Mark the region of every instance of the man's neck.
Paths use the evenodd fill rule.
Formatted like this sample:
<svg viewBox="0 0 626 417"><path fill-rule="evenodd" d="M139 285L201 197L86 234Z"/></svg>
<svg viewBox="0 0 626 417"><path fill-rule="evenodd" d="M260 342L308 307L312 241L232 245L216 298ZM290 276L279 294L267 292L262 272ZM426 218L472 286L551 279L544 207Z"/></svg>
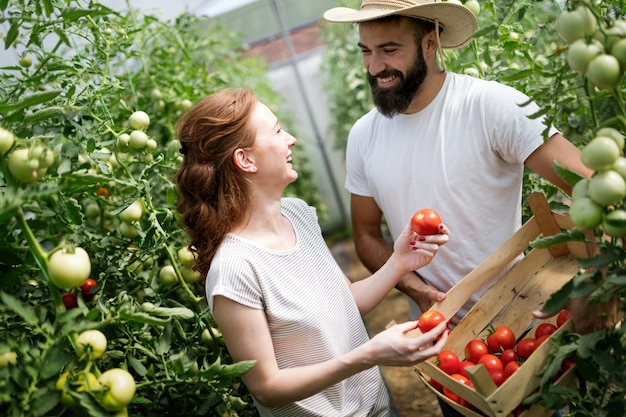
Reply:
<svg viewBox="0 0 626 417"><path fill-rule="evenodd" d="M437 71L429 73L423 83L420 89L416 94L408 108L402 114L414 114L426 108L435 98L441 89L445 81L446 75L446 71Z"/></svg>

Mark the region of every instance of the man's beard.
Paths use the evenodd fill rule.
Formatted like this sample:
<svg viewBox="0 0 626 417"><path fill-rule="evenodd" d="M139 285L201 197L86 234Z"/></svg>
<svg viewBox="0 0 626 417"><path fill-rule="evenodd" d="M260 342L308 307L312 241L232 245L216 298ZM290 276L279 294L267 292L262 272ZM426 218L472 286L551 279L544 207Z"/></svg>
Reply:
<svg viewBox="0 0 626 417"><path fill-rule="evenodd" d="M380 112L385 116L390 118L407 110L412 101L422 84L427 74L427 69L425 61L423 57L420 44L415 61L405 77L399 70L386 70L374 76L368 73L368 80L370 84L374 102ZM382 78L389 77L394 76L400 78L400 82L394 87L386 88L382 88L378 86L377 78Z"/></svg>

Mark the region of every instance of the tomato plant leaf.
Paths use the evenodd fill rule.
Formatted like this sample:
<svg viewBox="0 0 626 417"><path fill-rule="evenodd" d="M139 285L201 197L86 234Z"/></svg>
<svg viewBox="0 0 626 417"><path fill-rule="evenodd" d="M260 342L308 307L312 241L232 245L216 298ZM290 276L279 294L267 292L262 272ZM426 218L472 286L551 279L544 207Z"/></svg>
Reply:
<svg viewBox="0 0 626 417"><path fill-rule="evenodd" d="M14 21L11 25L6 35L5 40L5 49L8 49L19 35L19 30L20 22L18 21Z"/></svg>
<svg viewBox="0 0 626 417"><path fill-rule="evenodd" d="M39 321L35 311L33 308L23 303L16 298L3 291L0 295L4 304L21 317L28 324L32 326L38 325Z"/></svg>
<svg viewBox="0 0 626 417"><path fill-rule="evenodd" d="M557 174L569 185L573 187L573 186L585 177L559 164L555 160L554 165Z"/></svg>
<svg viewBox="0 0 626 417"><path fill-rule="evenodd" d="M147 370L145 366L135 357L132 355L128 355L127 358L128 361L130 366L141 376L145 376L147 374Z"/></svg>

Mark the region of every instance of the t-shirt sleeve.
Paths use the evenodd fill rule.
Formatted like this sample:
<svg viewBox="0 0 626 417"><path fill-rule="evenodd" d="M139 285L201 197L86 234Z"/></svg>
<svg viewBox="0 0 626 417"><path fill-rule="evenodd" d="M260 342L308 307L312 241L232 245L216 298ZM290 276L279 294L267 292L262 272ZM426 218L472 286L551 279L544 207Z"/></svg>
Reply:
<svg viewBox="0 0 626 417"><path fill-rule="evenodd" d="M262 292L258 281L251 265L238 255L235 250L228 249L217 252L212 262L207 276L206 285L206 293L209 307L212 311L213 305L213 298L217 295L223 296L246 306L257 309L263 309Z"/></svg>
<svg viewBox="0 0 626 417"><path fill-rule="evenodd" d="M544 117L532 118L528 117L539 111L539 106L525 94L511 87L499 83L491 82L488 88L484 89L483 102L485 114L489 115L487 121L489 134L493 149L506 161L512 163L522 163L539 147L544 143L544 133L546 126ZM554 126L550 126L548 132L548 138L559 132Z"/></svg>

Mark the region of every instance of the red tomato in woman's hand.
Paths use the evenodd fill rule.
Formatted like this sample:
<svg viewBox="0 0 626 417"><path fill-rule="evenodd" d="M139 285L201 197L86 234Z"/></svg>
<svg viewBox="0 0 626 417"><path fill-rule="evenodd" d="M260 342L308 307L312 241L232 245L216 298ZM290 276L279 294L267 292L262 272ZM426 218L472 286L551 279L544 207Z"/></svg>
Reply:
<svg viewBox="0 0 626 417"><path fill-rule="evenodd" d="M434 210L428 208L424 208L414 213L411 219L411 224L412 228L417 234L422 235L433 235L439 233L439 226L441 223L441 219L438 213Z"/></svg>
<svg viewBox="0 0 626 417"><path fill-rule="evenodd" d="M418 328L424 333L429 331L438 325L442 322L446 321L445 316L441 313L435 310L427 310L422 314L418 320Z"/></svg>
<svg viewBox="0 0 626 417"><path fill-rule="evenodd" d="M509 327L505 326L497 326L486 339L489 347L492 352L497 353L504 351L502 350L510 349L514 347L516 338L513 332Z"/></svg>
<svg viewBox="0 0 626 417"><path fill-rule="evenodd" d="M451 375L458 372L459 368L459 359L457 355L453 352L449 350L443 350L437 355L438 366L441 370L449 375Z"/></svg>
<svg viewBox="0 0 626 417"><path fill-rule="evenodd" d="M470 361L474 363L478 363L479 359L484 355L489 353L489 349L486 343L481 340L476 339L472 339L467 343L464 351L465 353L465 359Z"/></svg>

